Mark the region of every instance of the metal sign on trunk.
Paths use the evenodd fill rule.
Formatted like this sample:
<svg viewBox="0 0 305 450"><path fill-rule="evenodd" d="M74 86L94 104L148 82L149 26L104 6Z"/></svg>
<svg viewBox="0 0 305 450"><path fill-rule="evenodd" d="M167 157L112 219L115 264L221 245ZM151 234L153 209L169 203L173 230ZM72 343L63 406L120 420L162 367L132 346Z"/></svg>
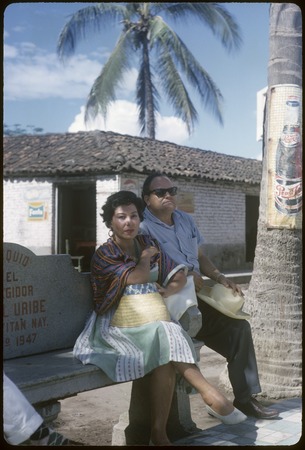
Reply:
<svg viewBox="0 0 305 450"><path fill-rule="evenodd" d="M272 86L270 90L267 142L268 191L267 222L269 228L288 228L292 229L301 228L302 224L302 137L301 133L302 127L301 121L302 113L302 91L300 87L296 85L289 84Z"/></svg>

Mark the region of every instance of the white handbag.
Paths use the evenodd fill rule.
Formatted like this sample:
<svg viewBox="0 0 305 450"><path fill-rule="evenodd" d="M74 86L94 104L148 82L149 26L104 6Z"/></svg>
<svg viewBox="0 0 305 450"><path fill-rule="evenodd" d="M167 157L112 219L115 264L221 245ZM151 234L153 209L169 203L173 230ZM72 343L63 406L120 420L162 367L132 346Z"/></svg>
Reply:
<svg viewBox="0 0 305 450"><path fill-rule="evenodd" d="M183 288L178 292L169 296L169 297L164 298L165 303L170 314L172 318L178 321L186 311L186 310L192 306L198 306L197 296L196 293L193 276L189 275L187 278L187 282ZM168 283L171 277L178 271L184 268L186 274L188 269L184 265L179 265L168 275L163 285L165 287Z"/></svg>

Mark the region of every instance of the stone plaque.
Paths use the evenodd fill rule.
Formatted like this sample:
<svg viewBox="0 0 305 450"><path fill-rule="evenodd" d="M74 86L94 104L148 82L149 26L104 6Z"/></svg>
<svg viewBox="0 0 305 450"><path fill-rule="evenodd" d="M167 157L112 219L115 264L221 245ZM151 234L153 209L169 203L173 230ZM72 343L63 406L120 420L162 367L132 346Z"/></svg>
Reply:
<svg viewBox="0 0 305 450"><path fill-rule="evenodd" d="M37 256L27 248L14 243L4 243L4 253L3 257L4 267L3 293L4 305L3 318L4 322L3 345L4 357L5 359L72 347L83 328L86 320L93 306L92 293L88 274L79 273L73 266L69 255L55 255Z"/></svg>

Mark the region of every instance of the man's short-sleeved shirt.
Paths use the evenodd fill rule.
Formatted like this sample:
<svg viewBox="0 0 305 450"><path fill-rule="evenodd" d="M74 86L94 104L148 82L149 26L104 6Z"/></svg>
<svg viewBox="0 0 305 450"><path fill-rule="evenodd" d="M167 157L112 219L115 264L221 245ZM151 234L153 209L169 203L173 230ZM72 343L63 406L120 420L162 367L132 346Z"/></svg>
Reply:
<svg viewBox="0 0 305 450"><path fill-rule="evenodd" d="M165 252L178 264L185 264L189 269L200 273L198 258L198 250L204 241L192 217L188 214L179 210L175 210L172 216L174 225L167 225L156 217L145 207L143 223L142 221L140 225L141 234L148 234L157 240Z"/></svg>

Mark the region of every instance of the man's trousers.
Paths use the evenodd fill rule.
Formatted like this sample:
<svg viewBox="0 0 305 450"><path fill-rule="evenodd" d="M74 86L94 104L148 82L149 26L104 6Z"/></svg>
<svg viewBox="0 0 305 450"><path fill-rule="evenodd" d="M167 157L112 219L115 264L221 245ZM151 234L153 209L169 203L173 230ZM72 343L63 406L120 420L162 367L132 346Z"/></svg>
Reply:
<svg viewBox="0 0 305 450"><path fill-rule="evenodd" d="M198 298L198 307L202 314L202 327L195 338L203 341L205 345L212 349L226 358L228 365L228 373L235 398L241 402L246 402L250 399L251 395L261 392L256 359L251 330L249 322L243 319L234 319L219 312Z"/></svg>

